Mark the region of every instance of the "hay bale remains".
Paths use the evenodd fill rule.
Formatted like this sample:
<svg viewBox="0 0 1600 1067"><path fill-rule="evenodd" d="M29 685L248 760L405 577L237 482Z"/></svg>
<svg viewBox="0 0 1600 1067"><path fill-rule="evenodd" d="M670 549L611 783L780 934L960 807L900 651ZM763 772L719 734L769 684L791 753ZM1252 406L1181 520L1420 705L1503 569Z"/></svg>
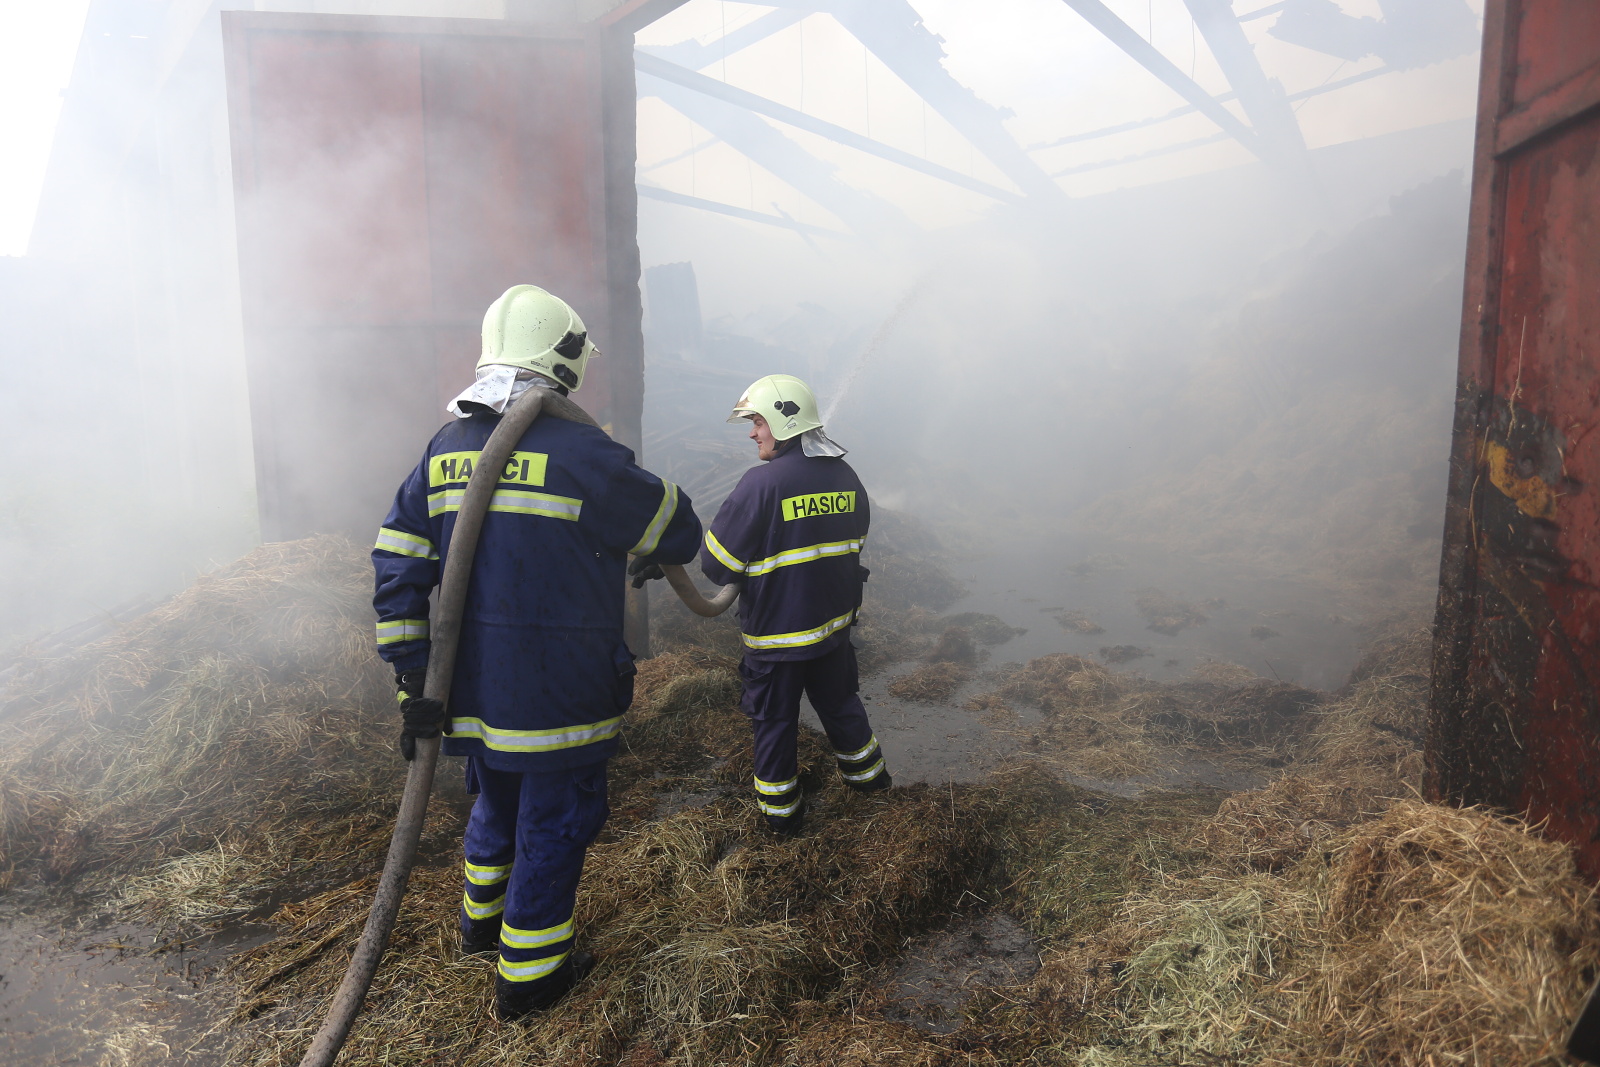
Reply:
<svg viewBox="0 0 1600 1067"><path fill-rule="evenodd" d="M1089 617L1086 613L1079 611L1068 611L1056 616L1056 620L1065 630L1086 635L1093 635L1103 633L1105 629Z"/></svg>
<svg viewBox="0 0 1600 1067"><path fill-rule="evenodd" d="M932 648L920 658L926 663L935 664L943 663L971 665L979 661L980 653L968 630L959 626L949 626L942 633Z"/></svg>
<svg viewBox="0 0 1600 1067"><path fill-rule="evenodd" d="M1153 654L1149 649L1130 645L1120 645L1116 646L1103 646L1098 651L1099 655L1109 663L1118 664L1130 662L1137 659L1149 657Z"/></svg>
<svg viewBox="0 0 1600 1067"><path fill-rule="evenodd" d="M263 546L105 638L60 659L27 662L10 682L0 743L0 886L20 876L62 882L93 875L78 888L101 893L123 873L140 873L122 898L162 918L215 918L240 911L274 885L315 871L336 878L380 848L404 771L393 745L392 689L387 672L371 649L370 567L365 550L335 536Z"/></svg>
<svg viewBox="0 0 1600 1067"><path fill-rule="evenodd" d="M890 694L901 699L933 704L945 703L951 699L960 686L973 676L972 668L961 663L941 661L925 664L892 681L886 689Z"/></svg>
<svg viewBox="0 0 1600 1067"><path fill-rule="evenodd" d="M1137 591L1135 597L1135 608L1146 620L1148 629L1169 636L1175 636L1186 628L1203 624L1208 621L1208 617L1199 607L1180 600L1156 588L1145 588Z"/></svg>

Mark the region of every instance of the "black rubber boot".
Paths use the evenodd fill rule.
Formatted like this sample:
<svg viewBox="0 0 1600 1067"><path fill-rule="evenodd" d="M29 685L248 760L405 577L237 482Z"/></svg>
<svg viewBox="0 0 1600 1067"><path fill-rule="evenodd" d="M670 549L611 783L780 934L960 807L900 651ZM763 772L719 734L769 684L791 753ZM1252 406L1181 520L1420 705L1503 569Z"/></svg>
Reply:
<svg viewBox="0 0 1600 1067"><path fill-rule="evenodd" d="M527 982L512 982L497 973L495 977L495 1015L501 1022L513 1022L552 1007L586 976L593 968L596 960L591 953L574 950L558 969L546 977Z"/></svg>
<svg viewBox="0 0 1600 1067"><path fill-rule="evenodd" d="M799 835L803 827L803 814L798 812L791 816L781 816L763 815L768 830L781 837L791 839Z"/></svg>
<svg viewBox="0 0 1600 1067"><path fill-rule="evenodd" d="M870 793L889 789L892 785L892 777L886 770L864 783L857 783L846 781L847 786L857 792L864 793Z"/></svg>
<svg viewBox="0 0 1600 1067"><path fill-rule="evenodd" d="M474 924L475 929L461 931L459 953L461 957L472 957L493 955L498 953L500 929L500 923L485 922L481 924Z"/></svg>

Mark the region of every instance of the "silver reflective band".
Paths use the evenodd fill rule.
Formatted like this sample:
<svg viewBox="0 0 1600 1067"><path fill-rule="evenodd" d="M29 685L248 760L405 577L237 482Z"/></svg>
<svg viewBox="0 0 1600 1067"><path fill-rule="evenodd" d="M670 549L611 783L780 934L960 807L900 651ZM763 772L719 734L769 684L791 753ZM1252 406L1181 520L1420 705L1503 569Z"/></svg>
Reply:
<svg viewBox="0 0 1600 1067"><path fill-rule="evenodd" d="M438 559L431 541L426 538L390 528L381 527L374 549L386 551L403 556L428 559Z"/></svg>
<svg viewBox="0 0 1600 1067"><path fill-rule="evenodd" d="M469 862L465 864L465 877L471 884L483 886L493 885L506 880L511 870L511 864L499 866L486 866L473 864Z"/></svg>
<svg viewBox="0 0 1600 1067"><path fill-rule="evenodd" d="M637 556L649 555L656 550L668 524L676 512L679 492L675 484L663 480L663 497L662 502L638 543L629 550L630 554Z"/></svg>
<svg viewBox="0 0 1600 1067"><path fill-rule="evenodd" d="M764 814L776 816L789 816L794 814L800 806L801 800L798 798L789 804L780 807L758 799L758 806Z"/></svg>
<svg viewBox="0 0 1600 1067"><path fill-rule="evenodd" d="M549 751L580 746L614 737L619 733L622 719L620 715L598 723L543 730L512 730L493 727L476 718L454 718L446 736L453 738L477 737L489 748L501 751L516 752Z"/></svg>
<svg viewBox="0 0 1600 1067"><path fill-rule="evenodd" d="M503 894L490 901L481 903L472 900L470 896L463 894L463 909L470 918L477 920L491 918L502 913L505 905L505 898Z"/></svg>
<svg viewBox="0 0 1600 1067"><path fill-rule="evenodd" d="M854 617L855 611L853 610L814 629L787 634L760 636L740 634L746 647L755 648L798 647L819 642L850 624Z"/></svg>
<svg viewBox="0 0 1600 1067"><path fill-rule="evenodd" d="M381 621L376 624L376 642L380 645L392 644L415 640L425 640L429 638L429 622L425 619L404 619L402 620Z"/></svg>
<svg viewBox="0 0 1600 1067"><path fill-rule="evenodd" d="M847 773L841 773L844 779L851 782L860 782L869 780L875 777L884 770L885 761L881 758L867 770L862 772L853 774Z"/></svg>
<svg viewBox="0 0 1600 1067"><path fill-rule="evenodd" d="M855 762L864 758L878 746L878 742L874 734L866 746L852 753L843 753L835 750L836 759L842 762Z"/></svg>
<svg viewBox="0 0 1600 1067"><path fill-rule="evenodd" d="M860 551L864 544L862 540L853 539L787 550L772 557L750 563L746 569L750 576L764 575L782 567L829 557L846 555Z"/></svg>
<svg viewBox="0 0 1600 1067"><path fill-rule="evenodd" d="M498 489L492 496L488 510L494 512L537 515L579 521L583 501L577 499L518 490ZM456 488L429 493L428 500L430 518L459 510L465 495L465 488Z"/></svg>
<svg viewBox="0 0 1600 1067"><path fill-rule="evenodd" d="M501 933L501 940L504 946L522 949L538 948L569 938L573 935L573 922L570 918L563 923L553 927L541 930L526 931L502 924Z"/></svg>
<svg viewBox="0 0 1600 1067"><path fill-rule="evenodd" d="M498 963L498 973L509 981L529 981L543 977L554 971L567 957L568 953L562 953L557 956L538 960L523 962L509 962L502 955Z"/></svg>
<svg viewBox="0 0 1600 1067"><path fill-rule="evenodd" d="M798 778L793 778L784 782L778 783L765 782L757 777L753 779L756 791L768 795L781 795L788 792L798 784Z"/></svg>

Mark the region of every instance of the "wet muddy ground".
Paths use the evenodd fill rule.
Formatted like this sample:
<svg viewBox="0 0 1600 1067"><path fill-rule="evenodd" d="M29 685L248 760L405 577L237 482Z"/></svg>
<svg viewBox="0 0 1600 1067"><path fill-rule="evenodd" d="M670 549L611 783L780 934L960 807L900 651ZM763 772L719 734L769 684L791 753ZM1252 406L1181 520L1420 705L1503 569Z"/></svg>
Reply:
<svg viewBox="0 0 1600 1067"><path fill-rule="evenodd" d="M16 890L0 898L0 1063L20 1067L119 1067L170 1062L202 1067L222 1063L221 1037L211 1031L227 995L217 973L230 955L270 938L271 927L246 923L192 942L163 936L160 931L100 916L74 917L72 904L43 893Z"/></svg>

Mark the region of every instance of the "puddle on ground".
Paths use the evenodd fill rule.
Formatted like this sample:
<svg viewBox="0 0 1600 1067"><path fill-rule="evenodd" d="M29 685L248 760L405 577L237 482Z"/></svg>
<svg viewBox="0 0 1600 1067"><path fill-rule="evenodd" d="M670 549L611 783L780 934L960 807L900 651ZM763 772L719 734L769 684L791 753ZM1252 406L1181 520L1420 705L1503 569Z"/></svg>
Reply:
<svg viewBox="0 0 1600 1067"><path fill-rule="evenodd" d="M211 1032L225 994L217 972L229 956L271 937L267 927L248 923L192 941L169 939L149 926L74 917L69 903L52 899L46 892L14 890L0 898L0 1062L15 1067L128 1067L163 1064L203 1067L223 1064L220 1035Z"/></svg>
<svg viewBox="0 0 1600 1067"><path fill-rule="evenodd" d="M886 1016L931 1033L951 1033L963 1022L961 1010L977 990L1017 984L1033 976L1040 968L1037 946L1029 931L1004 912L993 912L987 915L964 920L911 942L886 986L890 1002Z"/></svg>

